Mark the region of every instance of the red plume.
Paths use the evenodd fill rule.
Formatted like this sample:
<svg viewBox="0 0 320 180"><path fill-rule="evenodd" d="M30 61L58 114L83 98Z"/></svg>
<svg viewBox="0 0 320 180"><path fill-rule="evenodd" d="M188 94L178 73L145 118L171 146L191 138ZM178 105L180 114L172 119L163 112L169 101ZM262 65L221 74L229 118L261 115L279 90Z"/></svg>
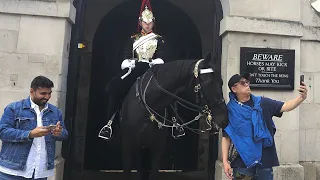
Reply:
<svg viewBox="0 0 320 180"><path fill-rule="evenodd" d="M144 11L146 4L148 8L151 12L152 10L152 8L149 0L142 0L142 2L139 15L140 18L143 11L143 9ZM140 26L138 21L138 26L137 30L139 33L140 29Z"/></svg>

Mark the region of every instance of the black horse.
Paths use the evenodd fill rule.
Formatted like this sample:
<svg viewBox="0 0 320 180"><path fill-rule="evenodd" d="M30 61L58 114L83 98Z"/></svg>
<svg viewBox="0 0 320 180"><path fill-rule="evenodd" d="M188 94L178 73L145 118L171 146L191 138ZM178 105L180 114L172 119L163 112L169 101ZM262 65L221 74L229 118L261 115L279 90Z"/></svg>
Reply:
<svg viewBox="0 0 320 180"><path fill-rule="evenodd" d="M137 165L138 175L141 179L147 171L143 168L140 151L142 147L148 147L151 153L151 167L150 180L156 180L157 178L162 154L166 144L166 138L168 134L168 127L180 127L180 125L186 125L192 121L195 121L202 117L205 118L209 126L214 128L217 133L219 128L223 128L227 126L228 122L226 105L223 98L221 74L214 65L210 65L213 61L207 60L190 60L176 61L153 66L133 84L122 104L122 115L120 125L122 133L122 154L125 179L129 180L132 179L131 174L131 169L135 160ZM176 123L169 120L165 117L165 109L176 101L188 108L198 112L199 115L192 120L183 124L183 122Z"/></svg>

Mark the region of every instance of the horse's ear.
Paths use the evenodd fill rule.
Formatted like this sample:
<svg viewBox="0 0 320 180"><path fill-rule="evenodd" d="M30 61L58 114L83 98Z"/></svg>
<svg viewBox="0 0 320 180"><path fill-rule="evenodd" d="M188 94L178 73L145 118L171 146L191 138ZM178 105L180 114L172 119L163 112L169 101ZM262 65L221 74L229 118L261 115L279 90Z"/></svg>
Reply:
<svg viewBox="0 0 320 180"><path fill-rule="evenodd" d="M205 58L204 61L205 62L207 63L211 61L212 57L212 52L210 52L208 53L207 54Z"/></svg>
<svg viewBox="0 0 320 180"><path fill-rule="evenodd" d="M216 57L215 59L216 53L212 51L210 51L206 56L204 60L205 63L203 63L207 66L214 67L215 61Z"/></svg>

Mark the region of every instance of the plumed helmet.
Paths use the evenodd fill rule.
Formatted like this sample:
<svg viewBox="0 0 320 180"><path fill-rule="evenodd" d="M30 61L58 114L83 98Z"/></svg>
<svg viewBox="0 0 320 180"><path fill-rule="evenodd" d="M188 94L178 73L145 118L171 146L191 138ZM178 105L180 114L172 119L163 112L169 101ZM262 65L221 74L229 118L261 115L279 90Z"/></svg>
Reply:
<svg viewBox="0 0 320 180"><path fill-rule="evenodd" d="M140 21L144 21L144 22L149 24L150 23L154 21L155 19L151 10L150 11L147 5L146 5L144 10L142 11L140 16L139 19Z"/></svg>

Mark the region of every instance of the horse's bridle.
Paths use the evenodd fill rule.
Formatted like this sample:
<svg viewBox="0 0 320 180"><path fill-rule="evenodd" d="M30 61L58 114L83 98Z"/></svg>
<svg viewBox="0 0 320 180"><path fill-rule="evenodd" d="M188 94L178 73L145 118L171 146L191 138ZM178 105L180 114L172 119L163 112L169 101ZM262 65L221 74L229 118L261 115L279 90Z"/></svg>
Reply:
<svg viewBox="0 0 320 180"><path fill-rule="evenodd" d="M208 124L209 124L210 128L206 129L207 130L211 130L211 123L213 117L212 116L210 108L205 99L205 93L204 93L202 88L201 87L201 82L199 76L200 74L207 73L214 73L213 69L204 69L201 73L201 69L199 72L199 64L205 59L200 59L200 60L196 62L193 72L196 83L195 88L194 86L194 91L196 94L196 101L198 101L202 104L200 106L196 104L190 102L170 92L159 85L156 79L154 79L154 81L157 87L163 92L177 100L179 103L188 109L195 111L200 113L194 119L186 123L179 125L180 126L185 126L192 123L193 122L198 120L205 115L207 115L206 119ZM161 122L156 118L155 114L160 117L167 121L172 122L166 118L162 116L154 110L149 106L148 105L145 99L145 93L149 85L152 78L153 78L153 74L148 81L143 93L142 89L138 90L138 80L136 86L137 96L140 96L143 103L143 105L149 113L151 117L149 117L151 121L156 121L158 124L159 128L164 127L171 128L176 127L175 125L171 126ZM224 101L223 97L222 100L219 100L212 103L212 104L216 104L216 103L220 104L224 102ZM142 87L142 83L144 78L145 78L146 73L145 73L140 81L140 88Z"/></svg>
<svg viewBox="0 0 320 180"><path fill-rule="evenodd" d="M196 94L196 102L197 104L201 104L202 110L203 113L207 114L207 120L210 121L212 120L211 110L210 110L211 105L217 104L221 104L225 102L223 98L222 98L211 103L207 103L203 89L201 87L201 81L199 77L200 74L202 74L201 71L205 71L205 73L214 73L213 69L209 68L210 69L204 69L199 71L199 65L203 59L200 59L196 64L194 70L194 75L196 83L195 88L194 86L194 91Z"/></svg>

